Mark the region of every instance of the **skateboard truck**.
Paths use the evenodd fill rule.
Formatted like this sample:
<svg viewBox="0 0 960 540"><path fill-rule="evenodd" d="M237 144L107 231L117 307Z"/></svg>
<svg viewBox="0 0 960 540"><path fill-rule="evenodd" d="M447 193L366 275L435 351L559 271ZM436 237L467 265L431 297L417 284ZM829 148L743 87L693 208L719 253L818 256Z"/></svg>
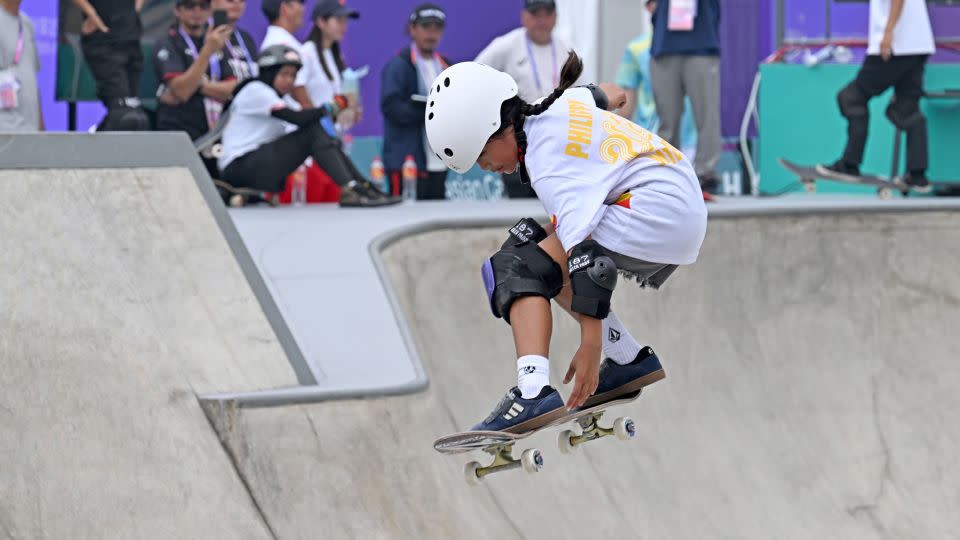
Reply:
<svg viewBox="0 0 960 540"><path fill-rule="evenodd" d="M636 437L636 424L630 417L622 417L615 420L612 427L606 428L599 425L599 421L605 411L601 411L577 418L576 421L581 428L582 432L579 436L572 430L565 430L558 435L558 446L561 452L565 454L573 453L581 444L607 436L614 435L620 440L626 441Z"/></svg>
<svg viewBox="0 0 960 540"><path fill-rule="evenodd" d="M464 472L467 482L472 485L480 484L486 475L522 467L525 472L532 474L538 472L542 469L544 462L542 454L539 450L531 448L524 451L519 459L515 459L512 454L514 443L484 449L494 458L490 465L483 467L479 462L473 461L466 464L464 468Z"/></svg>

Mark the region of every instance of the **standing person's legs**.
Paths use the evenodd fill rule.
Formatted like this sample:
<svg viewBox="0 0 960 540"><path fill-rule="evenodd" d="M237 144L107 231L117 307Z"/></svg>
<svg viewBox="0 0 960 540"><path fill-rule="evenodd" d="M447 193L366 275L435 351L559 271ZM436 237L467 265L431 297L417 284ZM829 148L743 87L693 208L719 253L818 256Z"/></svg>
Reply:
<svg viewBox="0 0 960 540"><path fill-rule="evenodd" d="M81 39L81 45L85 61L95 80L97 97L109 108L115 104L116 100L128 97L129 87L124 67L126 64L124 52L113 45L104 43L99 40Z"/></svg>
<svg viewBox="0 0 960 540"><path fill-rule="evenodd" d="M418 179L417 188L417 200L444 200L446 195L445 186L448 171L428 171L425 175L421 175Z"/></svg>
<svg viewBox="0 0 960 540"><path fill-rule="evenodd" d="M127 97L138 97L141 77L143 70L143 55L141 45L138 41L134 41L128 43L123 46L126 57L125 68L124 72L126 76L128 90Z"/></svg>
<svg viewBox="0 0 960 540"><path fill-rule="evenodd" d="M681 75L681 65L684 58L678 55L666 55L650 59L650 77L658 116L660 121L658 135L676 148L680 148L680 124L684 103L684 87Z"/></svg>
<svg viewBox="0 0 960 540"><path fill-rule="evenodd" d="M683 59L681 71L683 86L690 99L697 128L697 147L694 162L694 170L702 182L713 180L717 177L716 169L721 153L720 112L720 56L690 56Z"/></svg>
<svg viewBox="0 0 960 540"><path fill-rule="evenodd" d="M919 107L919 100L923 94L923 79L927 56L917 56L902 57L907 65L901 77L894 85L895 91L894 99L887 108L886 113L888 118L899 128L906 132L907 160L907 169L910 177L918 178L925 176L928 163L928 147L926 119Z"/></svg>
<svg viewBox="0 0 960 540"><path fill-rule="evenodd" d="M840 163L836 165L846 169L851 173L859 174L868 133L869 117L868 103L870 99L886 90L898 79L899 65L897 57L893 57L888 61L884 61L880 56L872 55L866 58L854 80L838 93L837 99L841 114L848 120L847 141Z"/></svg>

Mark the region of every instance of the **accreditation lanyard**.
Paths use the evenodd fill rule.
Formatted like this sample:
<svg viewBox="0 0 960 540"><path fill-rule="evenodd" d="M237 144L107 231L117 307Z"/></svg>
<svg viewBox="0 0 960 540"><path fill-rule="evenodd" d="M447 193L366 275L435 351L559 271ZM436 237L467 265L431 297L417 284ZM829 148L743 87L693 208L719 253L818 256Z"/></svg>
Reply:
<svg viewBox="0 0 960 540"><path fill-rule="evenodd" d="M438 52L434 52L431 58L427 59L421 55L414 44L411 48L411 58L418 71L423 82L422 90L429 94L429 86L439 74L442 70L443 61Z"/></svg>
<svg viewBox="0 0 960 540"><path fill-rule="evenodd" d="M542 95L544 91L540 79L535 57L532 48L532 44L530 39L526 37L526 46L534 79L537 87L538 94ZM551 40L551 49L552 69L552 81L555 88L558 84L558 72L557 59L555 47L555 43Z"/></svg>
<svg viewBox="0 0 960 540"><path fill-rule="evenodd" d="M232 43L228 41L227 47L232 57L238 60L243 59L247 65L248 69L248 77L253 77L257 76L256 64L253 56L248 49L246 44L238 31L234 29L233 36L241 50L239 52L237 49Z"/></svg>
<svg viewBox="0 0 960 540"><path fill-rule="evenodd" d="M22 20L18 18L18 35L15 47L15 51L13 61L11 67L18 65L22 57L23 52L25 44Z"/></svg>
<svg viewBox="0 0 960 540"><path fill-rule="evenodd" d="M185 42L195 62L199 56L199 52L192 38L184 31L182 27L178 27L178 32ZM210 58L209 62L211 77L214 81L219 81L221 77L221 68L219 59L214 53Z"/></svg>
<svg viewBox="0 0 960 540"><path fill-rule="evenodd" d="M208 97L203 97L204 108L208 125L211 130L216 125L222 111L222 104L218 101ZM199 56L199 52L192 38L181 27L177 29L186 44L195 62ZM210 57L209 64L212 80L219 81L221 77L221 68L219 59L215 54Z"/></svg>

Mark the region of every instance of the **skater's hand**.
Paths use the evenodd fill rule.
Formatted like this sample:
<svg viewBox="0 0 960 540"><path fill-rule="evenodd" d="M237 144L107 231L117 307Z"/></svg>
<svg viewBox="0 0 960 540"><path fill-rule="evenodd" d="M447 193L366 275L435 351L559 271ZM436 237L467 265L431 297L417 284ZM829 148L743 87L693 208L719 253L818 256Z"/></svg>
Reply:
<svg viewBox="0 0 960 540"><path fill-rule="evenodd" d="M601 348L597 346L582 344L573 358L562 383L567 384L575 379L574 388L567 402L567 408L572 409L582 406L587 399L594 393L598 385Z"/></svg>
<svg viewBox="0 0 960 540"><path fill-rule="evenodd" d="M892 55L892 45L893 37L892 32L885 32L879 46L880 50L880 54L884 61L888 61Z"/></svg>

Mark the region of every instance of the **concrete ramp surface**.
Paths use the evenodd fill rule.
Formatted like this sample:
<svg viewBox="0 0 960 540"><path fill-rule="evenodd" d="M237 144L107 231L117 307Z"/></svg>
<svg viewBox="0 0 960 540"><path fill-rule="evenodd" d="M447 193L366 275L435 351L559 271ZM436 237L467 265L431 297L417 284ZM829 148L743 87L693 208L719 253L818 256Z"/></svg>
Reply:
<svg viewBox="0 0 960 540"><path fill-rule="evenodd" d="M436 231L401 239L383 254L430 378L430 389L417 395L276 408L237 408L229 402L208 404L208 413L273 531L281 538L512 538L949 539L960 532L960 421L960 341L956 336L960 315L960 213L948 212L858 213L712 219L699 263L679 270L659 293L621 282L613 306L639 340L655 346L669 375L623 411L637 420L640 436L627 444L608 438L588 444L574 457L558 453L554 430L527 440L546 453L546 468L534 477L517 471L493 475L480 487L466 486L460 469L469 456L440 456L430 446L435 437L466 427L484 416L515 380L514 353L507 325L490 317L478 273L480 262L503 242L506 227ZM577 345L577 326L556 311L551 373L557 386Z"/></svg>
<svg viewBox="0 0 960 540"><path fill-rule="evenodd" d="M241 388L251 390L293 385L297 381L273 331L187 168L57 170L0 170L0 538L271 538L268 528L200 408L195 394Z"/></svg>

